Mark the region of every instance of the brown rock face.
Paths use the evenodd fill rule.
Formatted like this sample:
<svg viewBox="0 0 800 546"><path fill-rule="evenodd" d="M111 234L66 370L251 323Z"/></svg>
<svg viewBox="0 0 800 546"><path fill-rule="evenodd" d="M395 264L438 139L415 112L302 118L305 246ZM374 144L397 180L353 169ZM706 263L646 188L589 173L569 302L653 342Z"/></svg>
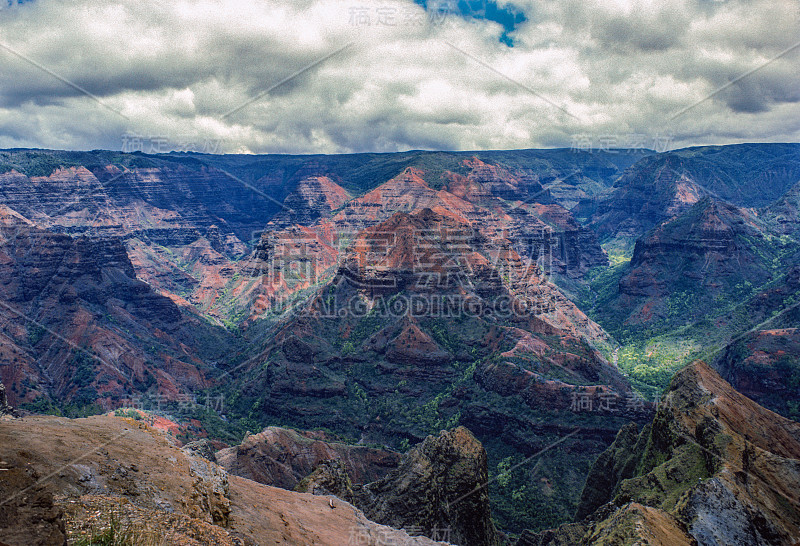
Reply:
<svg viewBox="0 0 800 546"><path fill-rule="evenodd" d="M327 176L309 176L300 180L294 190L283 201L284 208L270 220L268 228L277 229L283 229L296 225L308 226L320 218L330 217L331 212L345 204L350 198L348 192Z"/></svg>
<svg viewBox="0 0 800 546"><path fill-rule="evenodd" d="M170 437L136 420L103 416L71 420L57 417L39 416L0 422L0 503L0 542L13 545L73 543L109 528L112 516L116 518L117 532L131 535L134 543L154 543L239 546L267 544L317 544L335 546L346 544L387 544L431 545L435 542L423 537L412 537L402 531L374 523L353 506L335 498L293 492L267 486L236 476L230 476L214 463L196 457L178 448Z"/></svg>
<svg viewBox="0 0 800 546"><path fill-rule="evenodd" d="M352 484L349 475L340 460L330 460L321 462L313 472L299 483L295 490L300 492L309 493L316 495L332 495L351 503L355 503L355 497Z"/></svg>
<svg viewBox="0 0 800 546"><path fill-rule="evenodd" d="M262 275L282 259L280 244L290 243L288 254L303 255L304 268L309 268L309 276L319 279L336 272L333 266L351 239L367 228L373 229L391 221L398 213L415 214L427 209L453 222L467 226L489 239L504 238L512 242L515 250L526 261L538 262L550 273L574 277L597 265L606 265L607 259L591 231L580 226L566 209L553 203L546 191L536 182L513 174L506 169L474 159L463 162L464 176L445 170L446 189L433 189L427 181L434 175L423 169L411 167L362 196L348 200L343 190L326 177L314 177L301 181L296 192L287 197L286 210L280 212L270 224L245 273L250 276ZM279 270L253 297L256 302L307 287L303 282L285 282L292 272Z"/></svg>
<svg viewBox="0 0 800 546"><path fill-rule="evenodd" d="M464 160L463 165L466 169L466 176L462 178L451 175L448 185L448 190L461 196L472 202L491 202L488 197L498 198L510 201L524 200L532 195L536 196L536 203L552 204L552 198L535 177L512 172L503 166L487 163L474 156L472 158Z"/></svg>
<svg viewBox="0 0 800 546"><path fill-rule="evenodd" d="M387 343L386 357L389 362L407 365L411 364L432 365L441 364L450 360L450 355L437 344L429 335L424 332L411 320L407 320L402 326L401 332Z"/></svg>
<svg viewBox="0 0 800 546"><path fill-rule="evenodd" d="M399 466L383 479L356 490L356 505L362 508L370 519L395 527L419 530L422 534L434 538L445 538L449 542L462 545L482 544L491 545L500 543L492 523L487 488L488 476L486 454L482 446L466 428L459 427L452 431L443 431L437 436L430 436L421 444L411 449L403 458Z"/></svg>
<svg viewBox="0 0 800 546"><path fill-rule="evenodd" d="M412 214L398 213L387 220L363 231L348 248L338 275L352 284L371 296L391 295L405 290L413 294L433 294L467 296L490 307L507 299L509 313L529 316L530 321L525 326L537 332L548 333L565 330L595 341L602 340L606 335L551 283L538 263L525 258L515 249L514 240L503 237L488 237L472 225L428 209L422 209ZM528 312L515 313L520 307ZM438 311L429 308L429 315Z"/></svg>
<svg viewBox="0 0 800 546"><path fill-rule="evenodd" d="M12 546L34 545L39 546L60 546L68 544L63 510L54 504L52 487L40 482L43 477L35 469L12 465L5 460L0 460L0 514L0 544Z"/></svg>
<svg viewBox="0 0 800 546"><path fill-rule="evenodd" d="M220 465L229 472L265 484L292 490L323 461L340 460L350 480L356 483L364 483L376 480L384 476L397 465L400 459L400 454L390 451L360 446L353 446L332 441L322 433L304 433L276 427L269 427L260 433L246 437L240 445L218 451L216 455Z"/></svg>
<svg viewBox="0 0 800 546"><path fill-rule="evenodd" d="M538 266L522 259L507 239L489 239L469 225L426 208L412 214L398 213L386 221L364 230L350 244L333 281L317 290L310 302L284 321L262 355L271 365L253 371L259 376L247 382L244 388L265 398L264 410L286 412L288 407L311 419L330 417L328 409L316 401L307 402L298 397L343 398L353 386L353 376L369 396L379 396L409 386L406 394L417 396L428 391L432 396L450 387L459 376L454 362L471 362L496 351L528 368L529 386L537 387L535 375L565 374L579 385L606 385L623 397L629 390L619 371L605 362L602 357L584 338L602 343L606 334L548 281ZM561 402L555 409L570 408L572 395L560 393L558 384L549 389ZM370 426L383 427L383 420L376 420ZM490 380L481 385L495 391ZM357 373L352 370L362 366L367 369Z"/></svg>

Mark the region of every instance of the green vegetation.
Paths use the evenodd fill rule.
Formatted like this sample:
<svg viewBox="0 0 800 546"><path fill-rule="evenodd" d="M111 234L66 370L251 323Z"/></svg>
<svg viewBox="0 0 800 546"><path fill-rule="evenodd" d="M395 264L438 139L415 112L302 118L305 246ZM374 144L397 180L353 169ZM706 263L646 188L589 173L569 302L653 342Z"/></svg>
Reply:
<svg viewBox="0 0 800 546"><path fill-rule="evenodd" d="M141 420L141 416L139 412L133 409L123 410L125 409L118 409L113 413L117 417L121 417L130 418L136 420Z"/></svg>
<svg viewBox="0 0 800 546"><path fill-rule="evenodd" d="M40 325L31 323L27 328L28 336L28 342L30 346L34 346L44 337L47 332L46 328Z"/></svg>
<svg viewBox="0 0 800 546"><path fill-rule="evenodd" d="M663 337L631 342L626 345L621 346L617 354L617 363L619 368L637 390L648 400L655 400L668 385L674 373L681 369L700 347L698 343L690 339Z"/></svg>
<svg viewBox="0 0 800 546"><path fill-rule="evenodd" d="M668 423L654 423L645 451L636 472L636 477L620 482L615 501L621 503L633 501L652 506L657 506L667 511L673 510L685 492L701 481L712 476L716 470L714 459L699 445L689 442L682 442L675 438L670 439L667 431ZM653 430L662 435L655 443ZM725 438L720 435L714 442L724 442Z"/></svg>
<svg viewBox="0 0 800 546"><path fill-rule="evenodd" d="M61 402L57 403L48 397L44 396L37 397L33 402L21 404L19 408L33 413L60 416L71 418L80 418L103 413L103 409L96 401L98 397L97 392L93 389L80 391L73 402L67 403Z"/></svg>
<svg viewBox="0 0 800 546"><path fill-rule="evenodd" d="M725 275L716 276L706 270L718 266L700 261L693 254L665 251L649 261L646 267L639 267L637 274L646 279L655 280L668 291L663 295L621 295L619 282L633 270L630 262L634 242L624 238L610 239L603 246L609 256L611 266L592 269L586 276L586 285L577 298L579 307L611 334L618 344L617 356L619 368L645 397L651 399L664 389L675 371L695 359L710 361L733 338L760 325L786 323L779 317L798 300L797 294L787 294L782 302L771 302L766 306L756 295L783 290L787 266L797 261L798 243L790 236L774 236L763 225L760 231L754 227L736 228L735 244L741 260L733 270L720 265ZM665 241L691 240L707 213L709 200L702 200L682 215L663 225L661 238ZM736 213L722 210L719 215L736 226ZM599 347L610 361L615 357L612 347Z"/></svg>
<svg viewBox="0 0 800 546"><path fill-rule="evenodd" d="M625 237L617 237L604 243L602 247L605 251L609 260L609 267L613 268L616 266L623 265L629 263L632 257L635 241L634 239Z"/></svg>
<svg viewBox="0 0 800 546"><path fill-rule="evenodd" d="M108 516L107 524L93 524L89 530L81 533L70 533L69 542L74 546L160 546L166 544L165 538L160 534L144 530L141 525L133 522L123 521L120 516L112 509Z"/></svg>
<svg viewBox="0 0 800 546"><path fill-rule="evenodd" d="M577 455L564 450L552 450L533 458L498 442L487 441L485 445L489 454L489 493L492 500L492 512L495 525L507 532L518 533L525 529L541 530L555 527L573 519L578 497L595 455Z"/></svg>
<svg viewBox="0 0 800 546"><path fill-rule="evenodd" d="M110 151L94 151L88 152L66 151L30 150L6 150L0 152L0 173L15 170L31 177L38 176L48 176L58 169L83 166L90 170L103 168L108 165L114 165L121 168L141 168L162 166L167 162L162 159L138 153L128 154Z"/></svg>

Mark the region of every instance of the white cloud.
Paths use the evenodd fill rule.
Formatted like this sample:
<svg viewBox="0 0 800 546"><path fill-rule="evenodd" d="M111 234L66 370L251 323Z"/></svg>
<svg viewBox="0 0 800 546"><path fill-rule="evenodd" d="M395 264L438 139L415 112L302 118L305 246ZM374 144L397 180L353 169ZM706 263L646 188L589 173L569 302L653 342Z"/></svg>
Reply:
<svg viewBox="0 0 800 546"><path fill-rule="evenodd" d="M111 4L94 0L37 0L0 12L0 42L31 61L27 62L0 48L0 147L121 148L124 133L221 142L221 151L312 152L387 151L414 148L476 149L569 146L574 135L618 136L620 145L628 133L674 134L674 145L738 141L798 141L800 47L669 122L674 113L701 100L738 76L767 62L800 39L800 18L796 1L679 0L669 1L530 0L513 2L528 18L512 34L514 49L499 42L503 29L494 23L450 16L434 25L418 5L402 0L273 0L269 2L125 0ZM231 115L224 115L258 96L272 86L351 42L350 46ZM84 88L125 119L75 89ZM453 48L449 43L492 67L488 68ZM49 68L57 78L33 64Z"/></svg>

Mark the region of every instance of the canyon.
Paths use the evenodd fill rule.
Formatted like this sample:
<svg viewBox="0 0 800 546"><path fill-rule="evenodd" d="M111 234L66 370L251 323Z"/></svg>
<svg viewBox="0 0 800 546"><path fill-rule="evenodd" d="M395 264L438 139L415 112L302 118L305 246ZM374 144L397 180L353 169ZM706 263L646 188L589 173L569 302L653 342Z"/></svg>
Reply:
<svg viewBox="0 0 800 546"><path fill-rule="evenodd" d="M43 524L57 536L76 533L91 510L174 522L235 545L283 530L283 540L310 540L307 531L342 538L348 525L374 538L385 532L409 541L442 540L471 543L626 540L617 529L639 528L653 545L670 540L711 544L718 528L731 541L745 533L769 543L795 533L791 513L761 516L773 498L747 491L728 463L708 463L697 487L662 479L698 455L676 439L688 435L725 462L742 457L795 460L793 424L756 404L796 420L797 340L799 145L706 146L668 152L539 150L295 156L261 156L0 150L0 382L5 390L0 431L36 461L29 472L14 449L3 455L16 480L8 486L23 489L68 459L47 460L22 423L60 437L72 445L91 430L108 440L128 426L137 444L182 461L168 499L126 463L124 475L101 461L90 477L61 475L41 498ZM711 529L698 523L710 509L735 497L739 504ZM316 527L304 527L279 506L306 511ZM740 432L731 408L737 408L757 428ZM725 522L746 512L750 527L728 529ZM257 497L276 504L269 514L249 506ZM452 512L447 500L482 489ZM131 451L112 456L144 468ZM779 439L788 451L770 451L769 438ZM662 347L682 349L653 363ZM348 504L332 509L320 495ZM717 393L708 403L697 391ZM771 474L770 488L785 487ZM722 436L734 442L721 451Z"/></svg>

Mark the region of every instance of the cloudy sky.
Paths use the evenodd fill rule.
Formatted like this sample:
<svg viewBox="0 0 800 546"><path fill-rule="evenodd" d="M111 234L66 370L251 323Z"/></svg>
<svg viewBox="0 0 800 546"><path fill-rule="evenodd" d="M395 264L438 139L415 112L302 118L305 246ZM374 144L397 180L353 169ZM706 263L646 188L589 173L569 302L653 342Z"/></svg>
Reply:
<svg viewBox="0 0 800 546"><path fill-rule="evenodd" d="M0 147L40 147L64 149L141 149L146 152L188 148L208 152L250 152L327 153L421 149L486 149L619 146L680 147L697 144L800 140L800 0L524 0L506 1L302 0L33 0L20 4L13 0L0 0Z"/></svg>

